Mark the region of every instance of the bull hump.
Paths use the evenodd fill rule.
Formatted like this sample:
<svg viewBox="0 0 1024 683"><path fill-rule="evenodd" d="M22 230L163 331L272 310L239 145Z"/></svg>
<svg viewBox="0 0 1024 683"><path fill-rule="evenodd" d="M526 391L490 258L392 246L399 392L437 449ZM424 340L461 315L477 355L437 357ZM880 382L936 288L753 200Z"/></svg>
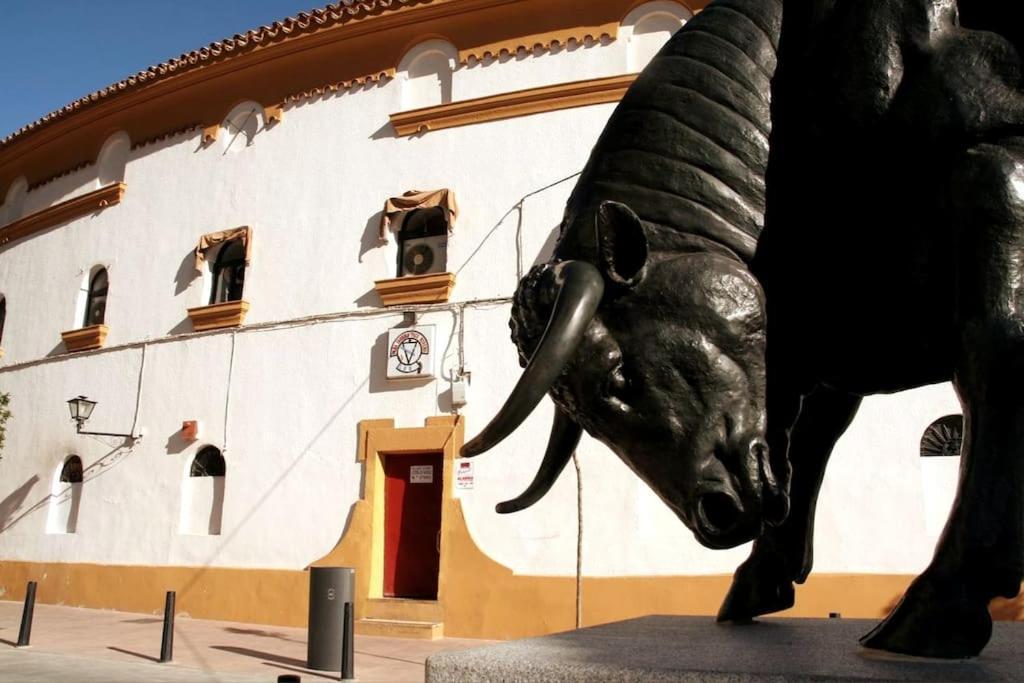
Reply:
<svg viewBox="0 0 1024 683"><path fill-rule="evenodd" d="M641 74L615 110L594 149L569 202L567 214L573 218L561 237L556 254L564 258L582 257L593 243L593 217L599 204L610 199L628 205L642 220L660 227L651 236L651 248L669 250L679 241L675 234L687 234L714 241L749 261L764 223L764 182L770 131L770 82L775 66L782 7L778 0L718 0L691 20L672 37Z"/></svg>

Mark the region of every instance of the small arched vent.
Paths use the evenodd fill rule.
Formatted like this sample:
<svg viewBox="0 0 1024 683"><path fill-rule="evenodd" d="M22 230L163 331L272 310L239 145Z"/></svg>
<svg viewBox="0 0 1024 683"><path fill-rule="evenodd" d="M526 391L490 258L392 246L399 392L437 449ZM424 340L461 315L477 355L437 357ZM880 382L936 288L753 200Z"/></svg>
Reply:
<svg viewBox="0 0 1024 683"><path fill-rule="evenodd" d="M963 415L949 415L941 418L932 423L925 431L921 439L920 456L925 457L960 456L963 433Z"/></svg>
<svg viewBox="0 0 1024 683"><path fill-rule="evenodd" d="M208 446L200 450L192 463L190 470L190 477L224 477L226 472L225 461L218 448L212 446Z"/></svg>

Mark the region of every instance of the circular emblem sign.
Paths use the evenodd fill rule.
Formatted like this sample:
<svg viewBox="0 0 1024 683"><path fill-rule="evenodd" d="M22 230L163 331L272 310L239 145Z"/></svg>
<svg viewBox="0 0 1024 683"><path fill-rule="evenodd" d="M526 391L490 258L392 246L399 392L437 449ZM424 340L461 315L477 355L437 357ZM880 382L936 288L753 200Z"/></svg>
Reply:
<svg viewBox="0 0 1024 683"><path fill-rule="evenodd" d="M389 356L397 360L396 371L407 374L420 374L422 370L422 356L430 352L428 339L417 330L409 330L396 337L390 348Z"/></svg>

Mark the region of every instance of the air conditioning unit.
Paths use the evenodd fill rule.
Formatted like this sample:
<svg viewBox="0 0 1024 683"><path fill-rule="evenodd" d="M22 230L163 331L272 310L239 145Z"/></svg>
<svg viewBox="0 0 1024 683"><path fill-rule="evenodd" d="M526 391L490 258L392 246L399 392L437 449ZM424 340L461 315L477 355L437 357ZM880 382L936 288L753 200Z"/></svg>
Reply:
<svg viewBox="0 0 1024 683"><path fill-rule="evenodd" d="M447 237L443 235L406 239L401 242L400 273L401 277L445 272L447 267Z"/></svg>

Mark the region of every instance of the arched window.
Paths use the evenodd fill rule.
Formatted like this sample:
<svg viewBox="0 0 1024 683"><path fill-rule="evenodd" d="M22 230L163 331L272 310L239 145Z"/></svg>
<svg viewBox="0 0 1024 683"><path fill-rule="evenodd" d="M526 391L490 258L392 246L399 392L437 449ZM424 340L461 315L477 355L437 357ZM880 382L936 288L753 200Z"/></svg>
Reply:
<svg viewBox="0 0 1024 683"><path fill-rule="evenodd" d="M75 484L81 484L83 481L83 468L81 459L76 455L71 455L65 462L61 470L59 481L64 483Z"/></svg>
<svg viewBox="0 0 1024 683"><path fill-rule="evenodd" d="M225 461L219 450L215 447L211 446L206 446L196 456L193 461L190 470L190 477L221 477L225 476L226 468Z"/></svg>
<svg viewBox="0 0 1024 683"><path fill-rule="evenodd" d="M451 43L439 40L430 40L413 47L401 60L398 70L402 77L402 107L406 110L450 103L452 99L453 71L458 52Z"/></svg>
<svg viewBox="0 0 1024 683"><path fill-rule="evenodd" d="M241 300L243 295L246 251L244 243L237 238L224 243L218 251L212 270L213 282L210 304Z"/></svg>
<svg viewBox="0 0 1024 683"><path fill-rule="evenodd" d="M963 415L955 414L945 416L935 421L925 430L920 443L920 456L925 457L951 457L959 456L961 451L963 431Z"/></svg>
<svg viewBox="0 0 1024 683"><path fill-rule="evenodd" d="M628 31L628 45L627 68L629 72L640 72L668 40L691 16L689 12L677 3L666 0L656 0L635 8L622 21L623 27L631 27Z"/></svg>
<svg viewBox="0 0 1024 683"><path fill-rule="evenodd" d="M101 267L95 271L90 280L87 294L84 318L82 323L83 327L104 324L105 311L108 289L108 274L106 269Z"/></svg>
<svg viewBox="0 0 1024 683"><path fill-rule="evenodd" d="M206 446L199 451L190 464L184 484L180 525L182 533L193 535L217 535L221 533L225 485L226 464L220 450L212 446Z"/></svg>
<svg viewBox="0 0 1024 683"><path fill-rule="evenodd" d="M11 183L5 196L3 204L0 208L0 225L4 225L15 222L21 218L23 213L25 201L28 191L28 185L25 177L19 177Z"/></svg>
<svg viewBox="0 0 1024 683"><path fill-rule="evenodd" d="M101 187L123 181L125 177L125 172L129 154L131 149L131 142L128 134L122 131L111 136L104 144L97 158L98 182Z"/></svg>
<svg viewBox="0 0 1024 683"><path fill-rule="evenodd" d="M77 521L79 513L83 480L83 467L81 459L76 455L71 455L64 461L52 486L47 523L47 533L75 533L77 529Z"/></svg>
<svg viewBox="0 0 1024 683"><path fill-rule="evenodd" d="M252 146L257 136L264 127L263 114L263 107L254 101L239 103L225 118L222 124L223 130L221 134L223 148L225 154L238 152Z"/></svg>

